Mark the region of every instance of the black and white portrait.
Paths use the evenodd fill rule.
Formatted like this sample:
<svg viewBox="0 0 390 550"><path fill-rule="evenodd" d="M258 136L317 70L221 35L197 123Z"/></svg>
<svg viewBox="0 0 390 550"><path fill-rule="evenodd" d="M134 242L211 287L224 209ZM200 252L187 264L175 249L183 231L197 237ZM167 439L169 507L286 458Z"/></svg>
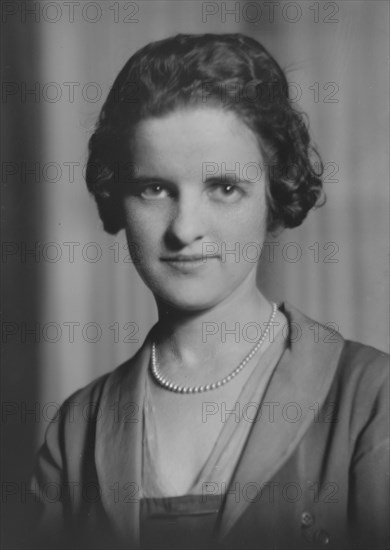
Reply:
<svg viewBox="0 0 390 550"><path fill-rule="evenodd" d="M18 1L2 1L3 48L2 79L2 257L3 279L2 355L2 544L5 549L142 550L298 550L324 548L339 550L383 550L389 546L388 205L388 83L389 3L380 1L266 1L140 0Z"/></svg>

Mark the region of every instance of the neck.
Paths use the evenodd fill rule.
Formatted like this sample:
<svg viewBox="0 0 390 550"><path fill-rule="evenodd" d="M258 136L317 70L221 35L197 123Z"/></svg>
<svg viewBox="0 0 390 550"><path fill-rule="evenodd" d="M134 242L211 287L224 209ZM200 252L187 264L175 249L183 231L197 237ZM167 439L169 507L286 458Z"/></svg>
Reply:
<svg viewBox="0 0 390 550"><path fill-rule="evenodd" d="M158 365L167 366L167 371L172 373L179 368L189 371L194 370L211 370L226 369L226 365L231 366L238 362L250 351L261 336L260 330L256 333L256 326L263 331L272 311L272 306L257 288L255 278L253 275L224 300L211 308L199 311L185 311L176 309L158 301L159 321L156 328L155 340L158 351ZM245 326L252 326L252 330L244 330Z"/></svg>

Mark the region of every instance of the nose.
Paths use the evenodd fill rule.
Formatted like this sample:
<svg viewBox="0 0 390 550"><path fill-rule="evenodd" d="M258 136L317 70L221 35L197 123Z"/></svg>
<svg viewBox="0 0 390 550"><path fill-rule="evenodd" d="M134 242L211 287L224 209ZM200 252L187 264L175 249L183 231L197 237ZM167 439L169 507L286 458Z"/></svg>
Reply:
<svg viewBox="0 0 390 550"><path fill-rule="evenodd" d="M202 239L204 235L204 221L202 218L202 208L199 199L191 195L179 197L174 208L170 225L167 233L167 237L171 244L176 246L183 247L193 242L194 241Z"/></svg>

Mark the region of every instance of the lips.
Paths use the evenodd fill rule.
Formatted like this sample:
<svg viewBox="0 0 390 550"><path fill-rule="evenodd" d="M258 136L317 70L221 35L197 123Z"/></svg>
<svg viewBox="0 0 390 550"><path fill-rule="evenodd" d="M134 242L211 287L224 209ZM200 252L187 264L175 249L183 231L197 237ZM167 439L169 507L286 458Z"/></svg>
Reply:
<svg viewBox="0 0 390 550"><path fill-rule="evenodd" d="M180 254L174 256L162 257L161 260L167 263L170 267L179 272L185 274L196 273L200 270L203 270L207 264L207 260L214 259L218 258L218 256L204 255L184 255Z"/></svg>
<svg viewBox="0 0 390 550"><path fill-rule="evenodd" d="M161 259L162 261L171 262L192 262L207 261L207 259L216 258L219 256L215 255L176 255L174 256L162 257Z"/></svg>

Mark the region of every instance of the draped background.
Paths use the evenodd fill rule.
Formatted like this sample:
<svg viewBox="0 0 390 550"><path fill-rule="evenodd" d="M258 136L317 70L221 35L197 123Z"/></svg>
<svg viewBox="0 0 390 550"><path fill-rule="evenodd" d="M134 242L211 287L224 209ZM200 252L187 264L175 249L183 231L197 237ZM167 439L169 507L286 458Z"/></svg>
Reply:
<svg viewBox="0 0 390 550"><path fill-rule="evenodd" d="M388 41L388 3L380 1L305 2L220 2L145 0L134 2L3 2L3 124L2 128L3 266L3 441L2 470L7 492L3 540L6 548L22 548L26 541L18 529L18 520L23 508L23 486L31 471L34 451L41 442L45 428L65 396L109 370L136 352L157 316L153 298L128 261L124 235L111 236L104 234L92 198L88 195L83 178L88 139L113 79L132 53L147 43L176 33L245 32L263 43L286 70L299 106L309 115L311 131L326 165L325 178L326 206L310 214L302 227L282 233L262 256L259 286L271 299L288 301L318 321L331 323L345 336L388 351Z"/></svg>

